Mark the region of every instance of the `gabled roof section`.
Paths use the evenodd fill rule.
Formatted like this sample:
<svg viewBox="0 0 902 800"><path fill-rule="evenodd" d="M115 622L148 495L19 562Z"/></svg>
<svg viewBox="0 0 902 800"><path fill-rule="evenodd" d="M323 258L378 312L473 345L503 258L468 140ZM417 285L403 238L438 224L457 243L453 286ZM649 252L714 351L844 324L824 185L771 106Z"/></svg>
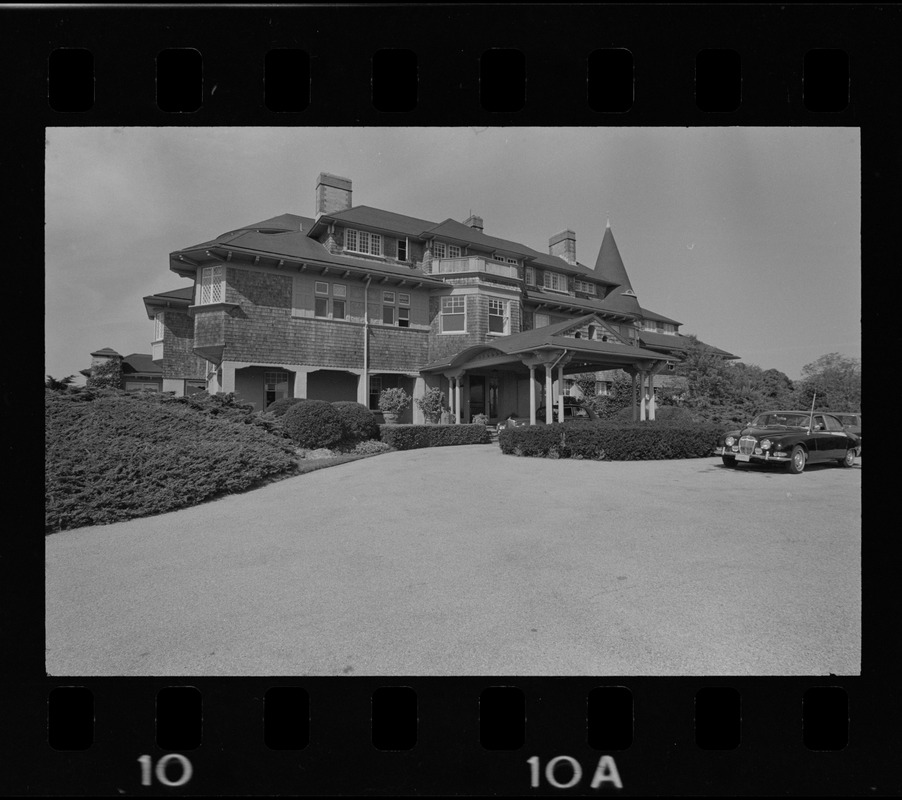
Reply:
<svg viewBox="0 0 902 800"><path fill-rule="evenodd" d="M388 230L411 236L419 236L425 230L434 226L434 222L367 206L361 205L342 211L322 216L316 222L317 226L325 219L332 220Z"/></svg>
<svg viewBox="0 0 902 800"><path fill-rule="evenodd" d="M122 363L122 370L124 374L143 373L162 374L162 367L154 363L150 354L143 354L133 353L123 358Z"/></svg>

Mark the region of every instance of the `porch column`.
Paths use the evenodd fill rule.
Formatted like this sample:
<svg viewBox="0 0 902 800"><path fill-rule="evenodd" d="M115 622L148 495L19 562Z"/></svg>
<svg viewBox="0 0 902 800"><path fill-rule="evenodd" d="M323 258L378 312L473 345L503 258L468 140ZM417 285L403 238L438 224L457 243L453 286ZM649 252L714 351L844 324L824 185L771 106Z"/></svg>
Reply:
<svg viewBox="0 0 902 800"><path fill-rule="evenodd" d="M655 405L654 382L655 370L649 373L649 394L648 419L651 421L655 420Z"/></svg>
<svg viewBox="0 0 902 800"><path fill-rule="evenodd" d="M364 371L359 375L357 391L357 402L369 408L369 377L368 373Z"/></svg>
<svg viewBox="0 0 902 800"><path fill-rule="evenodd" d="M455 424L461 424L461 376L457 376L455 379Z"/></svg>
<svg viewBox="0 0 902 800"><path fill-rule="evenodd" d="M219 390L224 393L233 393L235 390L235 377L236 369L234 365L224 361L221 367L222 378Z"/></svg>
<svg viewBox="0 0 902 800"><path fill-rule="evenodd" d="M545 373L545 394L546 424L551 424L553 420L553 414L552 409L553 405L552 386L552 368L551 364L547 363L544 365Z"/></svg>
<svg viewBox="0 0 902 800"><path fill-rule="evenodd" d="M426 388L426 382L424 376L420 375L414 378L412 405L412 420L413 424L426 424L425 416L422 410L417 403L416 400L424 398Z"/></svg>
<svg viewBox="0 0 902 800"><path fill-rule="evenodd" d="M307 380L309 370L303 369L296 369L294 377L294 392L293 396L296 398L307 398ZM368 407L368 396L365 403Z"/></svg>
<svg viewBox="0 0 902 800"><path fill-rule="evenodd" d="M535 368L534 366L529 366L529 388L530 410L530 425L536 425L536 391Z"/></svg>
<svg viewBox="0 0 902 800"><path fill-rule="evenodd" d="M639 410L637 405L636 384L636 372L631 372L631 391L630 400L631 404L633 421L638 421L639 417Z"/></svg>
<svg viewBox="0 0 902 800"><path fill-rule="evenodd" d="M639 379L640 394L639 403L639 421L646 421L646 397L645 393L646 377L647 373L643 370L639 374Z"/></svg>
<svg viewBox="0 0 902 800"><path fill-rule="evenodd" d="M564 422L564 414L563 410L564 404L564 399L563 390L564 386L563 371L563 365L559 363L557 370L557 374L558 400L557 404L558 418L558 422Z"/></svg>

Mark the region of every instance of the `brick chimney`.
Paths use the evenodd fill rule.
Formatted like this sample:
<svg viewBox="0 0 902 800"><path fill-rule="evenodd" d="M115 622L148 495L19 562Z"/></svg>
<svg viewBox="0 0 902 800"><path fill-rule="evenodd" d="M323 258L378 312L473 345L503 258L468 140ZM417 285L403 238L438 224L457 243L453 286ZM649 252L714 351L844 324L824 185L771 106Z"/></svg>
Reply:
<svg viewBox="0 0 902 800"><path fill-rule="evenodd" d="M316 189L316 201L315 208L317 217L323 214L329 214L348 209L352 207L352 180L327 173L320 173Z"/></svg>
<svg viewBox="0 0 902 800"><path fill-rule="evenodd" d="M576 233L569 229L553 236L549 240L549 254L561 258L570 264L576 264Z"/></svg>
<svg viewBox="0 0 902 800"><path fill-rule="evenodd" d="M465 221L464 224L477 230L481 232L483 231L483 219L479 216L471 214Z"/></svg>

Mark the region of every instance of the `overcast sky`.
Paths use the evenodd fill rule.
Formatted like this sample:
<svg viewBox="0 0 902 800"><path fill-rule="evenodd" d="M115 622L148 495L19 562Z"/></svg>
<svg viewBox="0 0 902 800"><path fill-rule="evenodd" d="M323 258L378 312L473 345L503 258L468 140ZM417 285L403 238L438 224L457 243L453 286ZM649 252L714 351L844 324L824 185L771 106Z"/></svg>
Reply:
<svg viewBox="0 0 902 800"><path fill-rule="evenodd" d="M141 297L189 284L168 269L169 252L286 212L314 217L314 189L320 171L352 179L353 202L440 222L448 218L464 221L471 212L483 216L486 234L517 241L547 253L548 238L568 227L576 232L578 261L593 267L608 218L640 305L684 323L680 331L738 355L742 361L800 377L802 367L829 351L860 358L860 136L856 128L50 128L46 134L46 323L45 372L59 378L89 366L90 352L108 346L125 355L150 352L153 329Z"/></svg>

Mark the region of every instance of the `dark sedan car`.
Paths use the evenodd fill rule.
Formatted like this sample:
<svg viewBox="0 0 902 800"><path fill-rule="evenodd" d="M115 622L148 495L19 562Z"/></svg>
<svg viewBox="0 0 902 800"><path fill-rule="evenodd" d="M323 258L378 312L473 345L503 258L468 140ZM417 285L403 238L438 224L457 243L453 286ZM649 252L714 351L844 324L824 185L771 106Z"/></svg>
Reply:
<svg viewBox="0 0 902 800"><path fill-rule="evenodd" d="M834 415L816 412L792 411L773 411L760 414L747 426L740 430L730 431L723 435L715 451L729 468L744 462L767 464L783 464L790 473L797 474L802 473L807 463L834 462L846 467L851 467L860 451L860 437L847 431Z"/></svg>

